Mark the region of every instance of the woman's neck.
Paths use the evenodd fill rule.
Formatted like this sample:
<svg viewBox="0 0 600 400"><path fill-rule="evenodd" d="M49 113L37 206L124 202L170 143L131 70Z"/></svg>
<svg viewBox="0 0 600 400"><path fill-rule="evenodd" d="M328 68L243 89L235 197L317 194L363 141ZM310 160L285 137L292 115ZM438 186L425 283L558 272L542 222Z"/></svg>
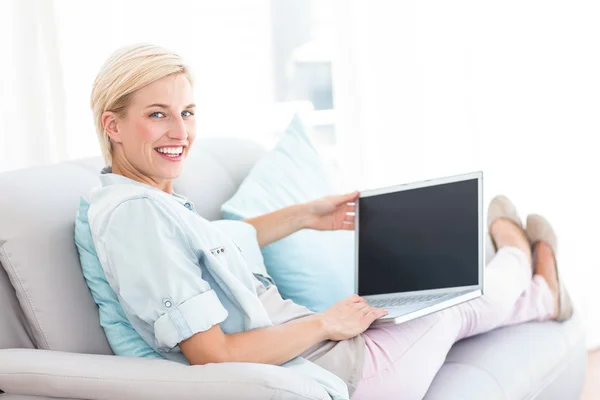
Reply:
<svg viewBox="0 0 600 400"><path fill-rule="evenodd" d="M173 183L171 179L158 179L145 175L139 171L128 162L123 163L113 159L112 167L112 173L120 175L136 181L142 183L152 186L169 194L173 194Z"/></svg>

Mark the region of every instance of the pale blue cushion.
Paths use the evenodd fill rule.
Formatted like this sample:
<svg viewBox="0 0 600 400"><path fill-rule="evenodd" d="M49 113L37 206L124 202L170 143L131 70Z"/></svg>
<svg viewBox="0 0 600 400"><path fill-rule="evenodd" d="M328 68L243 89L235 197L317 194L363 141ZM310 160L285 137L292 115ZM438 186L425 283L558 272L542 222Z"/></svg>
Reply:
<svg viewBox="0 0 600 400"><path fill-rule="evenodd" d="M288 298L315 311L322 311L337 301L351 295L354 290L354 237L351 231L326 231L302 230L263 248L262 252L267 270L277 285L283 297ZM327 173L324 164L309 139L307 130L300 117L296 116L275 148L262 157L253 168L234 196L222 206L223 218L236 220L249 218L271 212L287 206L320 198L335 192L333 183Z"/></svg>
<svg viewBox="0 0 600 400"><path fill-rule="evenodd" d="M107 281L96 252L93 242L88 220L89 203L81 197L75 225L75 242L77 246L83 274L93 297L99 308L99 319L109 343L114 353L123 356L165 358L156 352L148 345L131 325L124 312L114 292Z"/></svg>

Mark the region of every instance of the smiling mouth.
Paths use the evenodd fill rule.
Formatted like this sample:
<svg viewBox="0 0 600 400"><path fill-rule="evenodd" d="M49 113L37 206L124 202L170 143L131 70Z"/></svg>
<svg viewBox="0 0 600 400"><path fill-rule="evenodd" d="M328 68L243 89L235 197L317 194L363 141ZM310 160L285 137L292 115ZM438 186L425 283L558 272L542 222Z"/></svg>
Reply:
<svg viewBox="0 0 600 400"><path fill-rule="evenodd" d="M154 150L161 155L165 157L176 159L182 156L184 151L185 146L174 146L170 147L165 147L155 148Z"/></svg>

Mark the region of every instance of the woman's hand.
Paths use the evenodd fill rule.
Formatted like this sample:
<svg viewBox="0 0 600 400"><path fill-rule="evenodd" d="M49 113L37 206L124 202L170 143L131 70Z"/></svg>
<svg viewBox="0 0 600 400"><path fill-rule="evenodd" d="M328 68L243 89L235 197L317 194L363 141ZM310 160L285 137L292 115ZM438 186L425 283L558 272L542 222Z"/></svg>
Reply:
<svg viewBox="0 0 600 400"><path fill-rule="evenodd" d="M348 194L328 196L305 204L307 205L306 227L310 229L321 230L354 230L355 211L356 207L354 203L359 198L359 192L357 191ZM350 215L347 213L353 213Z"/></svg>
<svg viewBox="0 0 600 400"><path fill-rule="evenodd" d="M335 304L321 314L324 323L326 335L329 340L339 341L355 337L365 331L372 323L376 319L388 314L386 310L369 306L365 300L357 295L353 295L348 298L340 301Z"/></svg>
<svg viewBox="0 0 600 400"><path fill-rule="evenodd" d="M260 216L244 220L244 222L253 225L257 232L257 238L261 248L305 228L319 230L354 230L354 222L355 216L347 213L354 213L356 206L352 203L359 197L359 191L350 194L329 196L321 199L305 203L297 204Z"/></svg>

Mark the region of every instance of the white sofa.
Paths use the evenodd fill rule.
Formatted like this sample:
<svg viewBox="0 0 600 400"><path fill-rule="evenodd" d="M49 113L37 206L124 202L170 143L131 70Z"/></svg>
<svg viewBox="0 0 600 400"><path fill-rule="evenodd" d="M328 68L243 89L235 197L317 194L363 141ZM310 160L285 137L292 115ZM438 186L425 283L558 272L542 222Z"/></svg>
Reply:
<svg viewBox="0 0 600 400"><path fill-rule="evenodd" d="M328 399L327 395L319 385L286 369L274 366L236 363L188 367L164 360L123 358L113 356L98 320L98 311L81 273L77 251L73 241L74 221L79 199L98 183L98 173L102 165L100 158L79 161L0 174L0 341L0 387L5 393L0 395L0 400L65 398L66 399ZM549 400L578 400L585 377L586 353L580 320L576 316L567 323L533 323L502 329L463 341L455 345L426 396L426 400L509 400L526 399ZM198 142L175 189L194 201L200 214L209 219L220 219L220 205L231 196L264 150L253 143L236 139L205 139Z"/></svg>

